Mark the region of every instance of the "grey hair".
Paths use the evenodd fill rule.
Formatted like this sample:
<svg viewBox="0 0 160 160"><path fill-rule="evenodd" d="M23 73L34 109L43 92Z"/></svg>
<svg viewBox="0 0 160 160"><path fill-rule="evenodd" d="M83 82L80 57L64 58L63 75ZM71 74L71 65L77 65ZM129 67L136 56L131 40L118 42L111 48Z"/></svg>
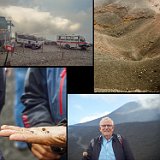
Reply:
<svg viewBox="0 0 160 160"><path fill-rule="evenodd" d="M100 125L102 121L111 121L112 123L112 125L114 125L114 121L110 118L108 117L104 117L104 119L103 117L99 123L99 125Z"/></svg>

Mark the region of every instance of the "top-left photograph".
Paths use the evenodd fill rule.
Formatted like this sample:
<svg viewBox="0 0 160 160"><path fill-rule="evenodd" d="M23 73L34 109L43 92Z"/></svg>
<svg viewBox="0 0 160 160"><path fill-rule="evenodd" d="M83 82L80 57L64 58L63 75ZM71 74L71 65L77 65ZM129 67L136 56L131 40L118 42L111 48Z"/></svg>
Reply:
<svg viewBox="0 0 160 160"><path fill-rule="evenodd" d="M93 66L93 0L80 0L82 1L74 0L33 0L1 0L0 3L0 66Z"/></svg>

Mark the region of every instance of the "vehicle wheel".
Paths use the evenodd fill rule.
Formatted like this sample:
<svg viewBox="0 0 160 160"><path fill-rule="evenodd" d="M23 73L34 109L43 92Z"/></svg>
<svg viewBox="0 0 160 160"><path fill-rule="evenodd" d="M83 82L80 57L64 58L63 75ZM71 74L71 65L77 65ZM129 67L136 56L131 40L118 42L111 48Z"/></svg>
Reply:
<svg viewBox="0 0 160 160"><path fill-rule="evenodd" d="M36 48L36 46L34 45L32 45L32 49L35 50Z"/></svg>
<svg viewBox="0 0 160 160"><path fill-rule="evenodd" d="M68 43L67 45L66 43L65 48L70 49L70 45Z"/></svg>
<svg viewBox="0 0 160 160"><path fill-rule="evenodd" d="M81 49L82 50L86 50L88 48L86 46L82 46Z"/></svg>

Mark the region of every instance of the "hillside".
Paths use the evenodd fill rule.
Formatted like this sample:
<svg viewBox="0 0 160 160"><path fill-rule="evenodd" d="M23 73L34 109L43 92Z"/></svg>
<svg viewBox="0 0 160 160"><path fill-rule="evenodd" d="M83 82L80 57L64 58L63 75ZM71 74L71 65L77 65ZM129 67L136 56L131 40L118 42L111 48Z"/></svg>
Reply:
<svg viewBox="0 0 160 160"><path fill-rule="evenodd" d="M160 120L160 103L154 103L154 100L152 100L148 103L152 104L152 107L145 107L141 104L137 102L129 102L119 107L119 108L107 115L108 116L112 119L114 120L114 124L118 124L132 122L148 122ZM98 126L100 121L102 117L101 117L94 120L88 122L76 124L75 126Z"/></svg>
<svg viewBox="0 0 160 160"><path fill-rule="evenodd" d="M129 0L123 1L119 0L107 0L102 3L96 3L99 5L95 5L94 12L94 31L95 57L94 55L95 65L94 69L95 73L95 89L105 89L110 91L114 90L123 91L160 91L160 82L159 78L160 72L160 53L160 13L160 2L151 0L145 1Z"/></svg>
<svg viewBox="0 0 160 160"><path fill-rule="evenodd" d="M116 124L115 132L120 134L124 136L129 142L131 148L136 160L159 160L160 158L159 147L160 143L159 138L160 140L160 130L159 125L160 127L160 121L152 121L154 122L134 123L125 123L117 125ZM69 160L74 160L81 159L82 157L82 152L85 150L89 143L91 139L99 135L98 126L70 126L69 129L69 135L68 146L69 144L68 152L68 156Z"/></svg>

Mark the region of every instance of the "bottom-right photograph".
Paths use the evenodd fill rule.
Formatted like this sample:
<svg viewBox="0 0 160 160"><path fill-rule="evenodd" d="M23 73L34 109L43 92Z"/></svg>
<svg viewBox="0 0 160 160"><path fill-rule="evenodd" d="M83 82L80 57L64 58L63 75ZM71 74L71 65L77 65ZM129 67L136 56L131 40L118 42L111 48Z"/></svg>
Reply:
<svg viewBox="0 0 160 160"><path fill-rule="evenodd" d="M77 160L79 159L84 160L159 160L160 158L159 145L160 147L160 94L69 94L68 97L68 160Z"/></svg>

